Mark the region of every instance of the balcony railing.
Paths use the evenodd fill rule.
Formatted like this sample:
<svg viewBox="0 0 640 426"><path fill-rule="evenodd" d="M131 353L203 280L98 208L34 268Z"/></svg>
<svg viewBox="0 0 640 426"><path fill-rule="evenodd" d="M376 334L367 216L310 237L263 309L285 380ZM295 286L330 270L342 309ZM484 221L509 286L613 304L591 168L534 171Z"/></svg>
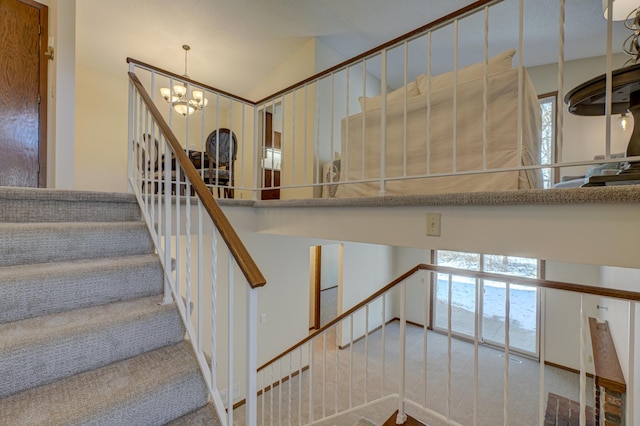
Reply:
<svg viewBox="0 0 640 426"><path fill-rule="evenodd" d="M571 421L581 425L594 424L597 415L604 419L604 411L596 411L598 375L590 361L594 355L590 339L589 322L604 320L598 308L604 303L622 315L608 324L631 343L617 346L620 363L627 366L625 373L627 394L621 395L623 424L633 424L633 380L637 350L633 339L637 324L635 314L640 298L640 293L538 279L518 277L421 264L408 271L364 301L354 306L294 346L260 367L258 381L258 424L314 424L331 421L337 424L352 424L362 416L381 424L397 409L399 424L408 415L429 424L474 425L548 424L544 420L557 415L561 421L571 414L557 411L557 403L573 408ZM576 372L547 361L546 354L558 351L547 341L557 325L550 321L558 312L547 311L547 301L560 298L577 303L578 311L565 310L564 320L573 323L577 336L563 336L580 342L573 362L580 367ZM519 332L515 322L519 293L532 291L536 294L539 313L539 357L524 356L510 343ZM503 316L493 319L502 323L502 348L485 343L482 338L480 303L481 281L501 286ZM437 279L448 288L446 307L447 326L443 333L431 330L432 296ZM463 300L452 295L453 284L462 281L469 290ZM455 337L460 326L472 331L469 339ZM459 315L468 302L473 306L471 316ZM244 416L243 407L237 409L239 417Z"/></svg>
<svg viewBox="0 0 640 426"><path fill-rule="evenodd" d="M622 43L628 32L621 22L603 20L601 4L579 7L561 0L551 8L525 0L480 1L256 102L214 88L130 59L140 78L186 151L200 157L197 167L202 178L211 186L231 186L234 198L261 199L263 192L278 189L280 199L307 198L529 189L559 181L561 176L589 173L611 175L640 160L635 144L627 146L631 132L616 131L617 115L627 107L610 94L629 88L620 86L616 71L627 59L622 53ZM205 163L208 135L220 128L230 128L237 135L237 154L232 166L234 180L209 179ZM601 101L587 109L602 118L588 119L567 112L563 96L590 78L603 75ZM205 106L188 115L182 115L160 96L160 88L186 84L187 102L206 98ZM571 30L590 25L595 35L588 53L593 56L584 63L585 52L571 40ZM557 96L556 109L546 119L544 139L541 133L539 95ZM558 22L542 37L535 22ZM512 31L498 31L493 28L507 21ZM631 68L625 71L633 81L638 74ZM590 125L590 137L577 136ZM572 99L572 110L581 114ZM585 79L583 69L592 70Z"/></svg>

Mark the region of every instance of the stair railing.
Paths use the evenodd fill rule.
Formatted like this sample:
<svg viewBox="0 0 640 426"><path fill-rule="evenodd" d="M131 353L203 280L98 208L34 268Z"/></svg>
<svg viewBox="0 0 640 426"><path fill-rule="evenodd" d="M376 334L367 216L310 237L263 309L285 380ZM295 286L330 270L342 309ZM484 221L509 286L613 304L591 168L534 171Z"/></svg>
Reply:
<svg viewBox="0 0 640 426"><path fill-rule="evenodd" d="M538 326L544 337L547 314L545 300L570 297L580 305L574 325L579 337L578 368L565 383L578 400L580 425L594 417L592 389L595 385L588 361L591 355L587 318L604 299L627 312L624 335L628 345L625 351L618 350L618 356L628 365L626 400L622 409L628 425L633 423L633 383L637 351L634 341L636 322L635 311L640 300L640 293L540 279L534 279L424 264L419 264L268 362L258 369L258 424L314 424L341 419L349 413L367 417L367 409L373 406L385 406L390 414L397 409L397 425L405 422L408 408L411 415L426 422L438 421L453 425L498 424L544 424L547 413L546 401L562 374L572 374L556 368L546 357L545 339L540 339L537 358L518 352L518 343L509 341L517 334L517 315L510 311L510 299L516 292L536 289L540 311ZM468 295L475 306L479 306L483 282L504 289L504 314L502 318L503 348L491 348L502 356L486 358L487 345L481 339L481 315L477 308L471 316L471 322L461 322L460 309L453 290L461 281L472 291ZM444 288L445 329L434 333L430 317L436 282ZM537 382L528 382L515 367L522 362L536 363L539 370ZM523 418L514 401L523 398L523 392L531 396L532 418ZM489 362L495 363L499 377L487 378L482 369ZM462 325L472 330L472 338L462 339L457 330ZM497 395L500 405L487 402L486 394ZM470 364L460 362L461 355L472 360ZM491 411L492 419L487 423L487 411ZM467 352L461 352L461 345L466 345Z"/></svg>
<svg viewBox="0 0 640 426"><path fill-rule="evenodd" d="M130 67L129 114L129 184L138 201L165 271L165 303L175 302L184 321L188 337L194 349L222 425L233 425L233 403L242 391L246 392L247 414L246 425L256 425L257 315L257 289L265 284L265 279L180 143L135 73L133 63ZM240 270L246 282L246 302L246 330L239 330L235 306L235 268ZM247 336L239 351L234 342L241 333ZM235 363L244 357L246 366L243 372ZM238 380L245 374L245 389L239 389ZM220 390L226 385L226 400ZM217 326L227 324L226 333ZM222 303L225 293L228 304Z"/></svg>

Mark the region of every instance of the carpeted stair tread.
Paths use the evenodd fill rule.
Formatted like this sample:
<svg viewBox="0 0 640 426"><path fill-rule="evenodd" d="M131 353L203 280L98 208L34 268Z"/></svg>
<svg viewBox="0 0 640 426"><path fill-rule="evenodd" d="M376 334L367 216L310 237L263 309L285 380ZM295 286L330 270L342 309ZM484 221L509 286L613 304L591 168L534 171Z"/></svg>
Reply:
<svg viewBox="0 0 640 426"><path fill-rule="evenodd" d="M154 252L151 238L144 222L135 221L133 222L93 222L65 223L0 223L0 266L7 266L34 263L41 263L131 255L149 254Z"/></svg>
<svg viewBox="0 0 640 426"><path fill-rule="evenodd" d="M366 418L363 417L357 420L356 423L352 426L379 426L379 425L370 420Z"/></svg>
<svg viewBox="0 0 640 426"><path fill-rule="evenodd" d="M51 314L65 310L91 306L158 294L163 291L163 273L157 254L106 258L0 267L0 324L40 315Z"/></svg>
<svg viewBox="0 0 640 426"><path fill-rule="evenodd" d="M141 216L134 194L61 190L37 188L26 188L0 187L0 203L3 207L0 211L0 222L51 222L94 221L103 222L112 221L129 221L140 220Z"/></svg>
<svg viewBox="0 0 640 426"><path fill-rule="evenodd" d="M0 398L5 396L118 361L183 340L184 336L184 327L174 305L160 305L162 295L143 298L41 316L0 325L0 378Z"/></svg>
<svg viewBox="0 0 640 426"><path fill-rule="evenodd" d="M165 424L207 404L207 391L190 345L184 341L179 344L162 348L142 355L23 392L0 400L0 424L13 425L114 425L156 425Z"/></svg>
<svg viewBox="0 0 640 426"><path fill-rule="evenodd" d="M211 403L208 404L186 415L167 424L166 426L218 426L221 424L215 412L215 409Z"/></svg>

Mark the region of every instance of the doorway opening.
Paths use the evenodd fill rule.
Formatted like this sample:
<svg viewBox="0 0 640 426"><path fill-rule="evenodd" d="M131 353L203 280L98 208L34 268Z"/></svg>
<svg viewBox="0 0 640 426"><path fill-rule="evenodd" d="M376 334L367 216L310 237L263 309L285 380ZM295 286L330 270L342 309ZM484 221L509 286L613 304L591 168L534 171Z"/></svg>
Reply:
<svg viewBox="0 0 640 426"><path fill-rule="evenodd" d="M328 244L311 247L310 258L310 330L315 330L320 328L335 318L341 313L342 285L341 263L342 261L342 244Z"/></svg>

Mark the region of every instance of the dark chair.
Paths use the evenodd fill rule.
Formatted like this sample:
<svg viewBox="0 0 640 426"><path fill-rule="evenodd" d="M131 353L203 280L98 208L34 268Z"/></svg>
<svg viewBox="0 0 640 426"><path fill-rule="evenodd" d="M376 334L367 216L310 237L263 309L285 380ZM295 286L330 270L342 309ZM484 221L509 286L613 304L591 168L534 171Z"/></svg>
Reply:
<svg viewBox="0 0 640 426"><path fill-rule="evenodd" d="M234 162L237 156L237 139L235 134L226 128L220 128L210 133L206 140L206 151L209 162L208 173L205 177L205 182L211 185L218 187L218 197L220 197L220 187L224 187L224 198L234 198L234 175L235 173Z"/></svg>

